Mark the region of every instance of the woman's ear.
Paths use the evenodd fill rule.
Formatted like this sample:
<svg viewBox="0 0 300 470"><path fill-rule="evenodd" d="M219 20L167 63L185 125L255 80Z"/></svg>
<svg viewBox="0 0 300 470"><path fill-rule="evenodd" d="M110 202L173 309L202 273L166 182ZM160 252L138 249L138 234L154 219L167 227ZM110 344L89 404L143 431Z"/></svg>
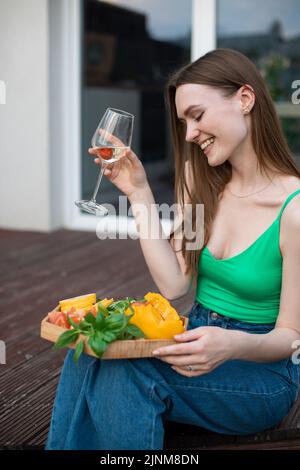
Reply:
<svg viewBox="0 0 300 470"><path fill-rule="evenodd" d="M239 89L240 99L240 105L242 114L249 114L251 111L254 105L255 101L255 94L253 89L250 85L246 84Z"/></svg>

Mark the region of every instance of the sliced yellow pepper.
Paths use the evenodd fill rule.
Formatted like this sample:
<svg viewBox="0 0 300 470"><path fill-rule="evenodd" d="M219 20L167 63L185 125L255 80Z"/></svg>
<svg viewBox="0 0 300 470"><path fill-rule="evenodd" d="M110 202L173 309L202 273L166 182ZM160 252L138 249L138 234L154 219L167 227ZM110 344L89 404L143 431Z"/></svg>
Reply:
<svg viewBox="0 0 300 470"><path fill-rule="evenodd" d="M168 319L169 321L171 318L175 320L181 319L180 318L176 310L170 304L168 300L164 298L161 294L149 292L144 296L153 306L162 315L164 319Z"/></svg>
<svg viewBox="0 0 300 470"><path fill-rule="evenodd" d="M182 333L184 329L183 321L175 310L164 297L159 294L153 293L149 293L144 296L147 300L144 302L132 302L131 305L134 311L134 315L130 318L130 322L140 328L148 339L172 339L174 335ZM130 307L124 312L127 314L132 314Z"/></svg>

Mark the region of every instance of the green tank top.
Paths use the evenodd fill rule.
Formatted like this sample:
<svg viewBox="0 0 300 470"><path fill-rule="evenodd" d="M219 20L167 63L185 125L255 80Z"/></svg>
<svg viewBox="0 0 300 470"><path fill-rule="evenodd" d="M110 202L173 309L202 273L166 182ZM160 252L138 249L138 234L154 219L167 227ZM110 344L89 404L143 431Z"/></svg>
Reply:
<svg viewBox="0 0 300 470"><path fill-rule="evenodd" d="M196 295L196 301L216 312L234 319L251 323L272 323L276 321L279 312L282 275L282 257L279 242L281 215L285 207L293 197L300 193L300 189L290 195L286 200L274 222L266 229L258 239L242 252L232 257L218 260L214 257L205 245L199 259Z"/></svg>

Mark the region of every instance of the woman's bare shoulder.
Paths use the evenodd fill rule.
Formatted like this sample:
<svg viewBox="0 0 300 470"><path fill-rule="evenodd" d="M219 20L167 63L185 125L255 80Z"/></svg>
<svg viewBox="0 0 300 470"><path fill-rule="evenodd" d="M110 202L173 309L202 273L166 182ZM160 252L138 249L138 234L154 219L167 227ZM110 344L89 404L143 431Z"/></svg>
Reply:
<svg viewBox="0 0 300 470"><path fill-rule="evenodd" d="M285 199L296 191L300 189L300 178L292 176L288 176L283 183L284 184L285 194ZM290 201L285 211L286 217L285 217L287 220L292 217L293 217L295 210L298 214L299 213L300 205L300 194L299 194Z"/></svg>
<svg viewBox="0 0 300 470"><path fill-rule="evenodd" d="M300 177L295 176L291 175L280 175L278 178L276 184L277 182L278 187L280 187L284 195L288 196L297 190L300 189Z"/></svg>

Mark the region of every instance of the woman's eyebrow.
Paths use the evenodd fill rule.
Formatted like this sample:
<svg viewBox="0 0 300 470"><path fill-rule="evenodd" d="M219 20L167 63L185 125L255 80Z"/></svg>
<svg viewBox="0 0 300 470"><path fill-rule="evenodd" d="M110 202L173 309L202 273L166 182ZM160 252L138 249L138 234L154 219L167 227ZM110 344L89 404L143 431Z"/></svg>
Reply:
<svg viewBox="0 0 300 470"><path fill-rule="evenodd" d="M186 116L195 108L203 108L203 106L199 104L197 105L190 105L183 113L184 116ZM179 120L183 120L182 119L179 115L178 118Z"/></svg>

